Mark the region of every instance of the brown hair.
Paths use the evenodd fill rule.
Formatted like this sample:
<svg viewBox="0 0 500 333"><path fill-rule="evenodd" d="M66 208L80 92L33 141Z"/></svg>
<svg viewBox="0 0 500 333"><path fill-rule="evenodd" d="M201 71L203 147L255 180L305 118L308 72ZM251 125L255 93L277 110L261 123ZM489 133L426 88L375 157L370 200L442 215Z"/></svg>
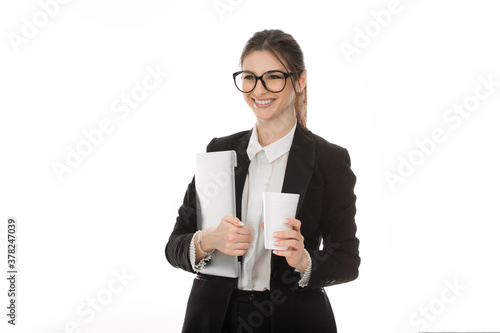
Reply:
<svg viewBox="0 0 500 333"><path fill-rule="evenodd" d="M253 51L268 51L274 54L288 72L298 73L290 77L293 83L293 87L295 94L295 107L297 120L305 127L307 122L307 84L300 94L295 88L295 82L297 82L301 74L306 70L305 66L303 53L297 41L290 35L278 29L266 29L255 33L247 42L242 52L240 59L240 67L242 67L244 59Z"/></svg>

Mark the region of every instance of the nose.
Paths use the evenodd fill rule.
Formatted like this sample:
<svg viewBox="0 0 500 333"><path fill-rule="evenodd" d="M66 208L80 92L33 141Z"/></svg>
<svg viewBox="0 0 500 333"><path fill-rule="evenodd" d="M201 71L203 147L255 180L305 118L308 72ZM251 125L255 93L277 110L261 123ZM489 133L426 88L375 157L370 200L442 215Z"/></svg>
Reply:
<svg viewBox="0 0 500 333"><path fill-rule="evenodd" d="M263 84L262 79L258 79L257 82L256 86L254 90L254 94L257 96L261 96L268 92L266 88L265 88Z"/></svg>

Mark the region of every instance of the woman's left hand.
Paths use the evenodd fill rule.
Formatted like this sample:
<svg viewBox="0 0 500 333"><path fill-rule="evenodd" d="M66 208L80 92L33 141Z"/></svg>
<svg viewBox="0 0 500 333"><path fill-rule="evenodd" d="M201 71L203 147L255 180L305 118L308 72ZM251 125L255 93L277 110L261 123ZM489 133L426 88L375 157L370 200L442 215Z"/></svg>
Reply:
<svg viewBox="0 0 500 333"><path fill-rule="evenodd" d="M293 227L293 229L276 232L274 236L276 246L287 246L289 250L273 250L274 254L285 257L289 265L304 273L308 265L308 259L304 250L304 238L300 232L301 221L293 218L287 218L287 224ZM260 227L264 228L264 222L262 222Z"/></svg>

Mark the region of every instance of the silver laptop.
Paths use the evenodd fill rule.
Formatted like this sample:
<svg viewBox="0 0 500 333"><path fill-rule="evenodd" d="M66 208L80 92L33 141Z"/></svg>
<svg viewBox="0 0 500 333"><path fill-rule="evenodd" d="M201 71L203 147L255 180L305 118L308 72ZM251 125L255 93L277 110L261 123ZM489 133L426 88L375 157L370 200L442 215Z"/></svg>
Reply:
<svg viewBox="0 0 500 333"><path fill-rule="evenodd" d="M224 216L235 216L236 212L235 191L235 181L234 172L237 165L237 160L236 151L232 150L222 151L203 153L199 153L195 155L195 175L196 199L197 207L201 207L198 211L197 222L198 230L217 225ZM200 272L205 274L229 277L238 277L239 270L238 257L228 255L215 249L211 259Z"/></svg>

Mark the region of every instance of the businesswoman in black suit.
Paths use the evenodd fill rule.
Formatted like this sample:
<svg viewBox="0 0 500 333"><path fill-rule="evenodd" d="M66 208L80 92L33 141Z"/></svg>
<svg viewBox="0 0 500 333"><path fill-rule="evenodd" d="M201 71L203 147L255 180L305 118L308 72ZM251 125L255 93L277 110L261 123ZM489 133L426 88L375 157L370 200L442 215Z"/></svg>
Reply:
<svg viewBox="0 0 500 333"><path fill-rule="evenodd" d="M351 281L357 278L360 261L356 234L354 189L356 178L350 167L350 158L346 149L329 142L306 128L307 85L303 53L294 38L280 30L264 30L254 34L247 42L240 58L241 70L233 74L234 83L257 118L253 129L214 139L207 145L207 152L233 150L237 152L237 166L235 170L236 216L224 216L215 227L198 230L195 181L194 176L188 187L173 230L165 249L167 260L174 266L196 274L188 302L182 332L336 332L335 318L324 287ZM296 217L287 219L293 229L274 234L276 245L288 247L288 250L264 250L262 238L262 188L266 191L300 194ZM237 279L203 274L199 271L209 263L214 250L242 258L241 274Z"/></svg>

